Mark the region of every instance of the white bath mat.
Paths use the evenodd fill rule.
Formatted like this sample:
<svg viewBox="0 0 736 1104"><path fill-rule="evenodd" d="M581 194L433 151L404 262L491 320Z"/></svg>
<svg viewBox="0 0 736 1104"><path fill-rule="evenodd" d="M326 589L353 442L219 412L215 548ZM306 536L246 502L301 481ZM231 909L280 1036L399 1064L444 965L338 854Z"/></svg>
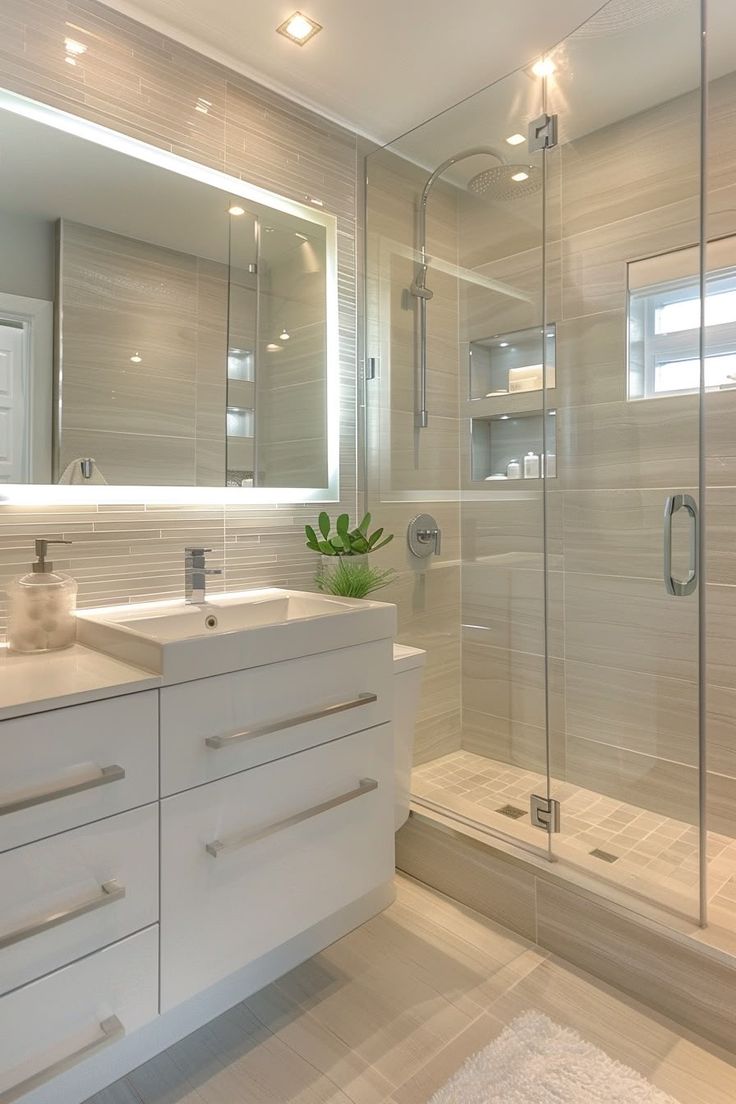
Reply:
<svg viewBox="0 0 736 1104"><path fill-rule="evenodd" d="M612 1059L597 1047L587 1042L574 1031L556 1024L542 1013L528 1012L518 1017L489 1045L468 1059L458 1072L431 1099L430 1104L678 1104L671 1097L659 1090L635 1071Z"/></svg>

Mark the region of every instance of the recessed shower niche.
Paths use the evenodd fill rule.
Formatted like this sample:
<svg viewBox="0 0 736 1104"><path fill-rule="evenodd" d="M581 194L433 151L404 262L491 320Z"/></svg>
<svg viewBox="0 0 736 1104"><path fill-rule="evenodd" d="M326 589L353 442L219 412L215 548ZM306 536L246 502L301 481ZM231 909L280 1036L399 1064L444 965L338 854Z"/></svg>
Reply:
<svg viewBox="0 0 736 1104"><path fill-rule="evenodd" d="M471 436L471 481L534 479L556 477L556 411L546 408L546 428L544 428L543 384L549 397L555 387L555 328L552 324L543 329L535 327L469 342L468 355L469 400L468 407Z"/></svg>

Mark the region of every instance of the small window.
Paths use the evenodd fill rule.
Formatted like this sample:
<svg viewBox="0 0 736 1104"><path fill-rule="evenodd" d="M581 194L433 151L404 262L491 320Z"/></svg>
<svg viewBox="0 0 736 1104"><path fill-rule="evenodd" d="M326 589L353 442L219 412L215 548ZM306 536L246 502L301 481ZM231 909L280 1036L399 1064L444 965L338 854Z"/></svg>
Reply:
<svg viewBox="0 0 736 1104"><path fill-rule="evenodd" d="M628 348L629 356L629 398L648 398L697 392L700 385L700 291L698 275L689 275L680 278L629 290ZM706 343L705 386L711 390L736 388L736 266L709 273L707 281L705 308Z"/></svg>

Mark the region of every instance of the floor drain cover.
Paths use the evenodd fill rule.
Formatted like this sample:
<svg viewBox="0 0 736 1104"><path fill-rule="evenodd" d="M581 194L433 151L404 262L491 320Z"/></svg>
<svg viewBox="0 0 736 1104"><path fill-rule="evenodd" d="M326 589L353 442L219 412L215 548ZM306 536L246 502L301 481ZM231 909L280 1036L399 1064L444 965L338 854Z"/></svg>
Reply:
<svg viewBox="0 0 736 1104"><path fill-rule="evenodd" d="M525 810L511 805L506 805L497 809L496 812L512 819L518 819L525 815Z"/></svg>
<svg viewBox="0 0 736 1104"><path fill-rule="evenodd" d="M608 863L612 863L618 860L619 856L613 854L597 848L589 852L590 855Z"/></svg>

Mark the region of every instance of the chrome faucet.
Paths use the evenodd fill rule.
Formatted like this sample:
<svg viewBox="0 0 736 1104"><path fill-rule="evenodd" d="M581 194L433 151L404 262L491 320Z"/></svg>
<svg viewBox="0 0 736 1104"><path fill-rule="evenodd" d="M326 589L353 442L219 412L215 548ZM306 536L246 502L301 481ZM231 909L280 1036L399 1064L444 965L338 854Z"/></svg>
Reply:
<svg viewBox="0 0 736 1104"><path fill-rule="evenodd" d="M185 600L187 604L204 604L206 600L206 576L218 576L223 574L222 569L211 569L206 567L205 555L213 549L201 547L185 547Z"/></svg>

